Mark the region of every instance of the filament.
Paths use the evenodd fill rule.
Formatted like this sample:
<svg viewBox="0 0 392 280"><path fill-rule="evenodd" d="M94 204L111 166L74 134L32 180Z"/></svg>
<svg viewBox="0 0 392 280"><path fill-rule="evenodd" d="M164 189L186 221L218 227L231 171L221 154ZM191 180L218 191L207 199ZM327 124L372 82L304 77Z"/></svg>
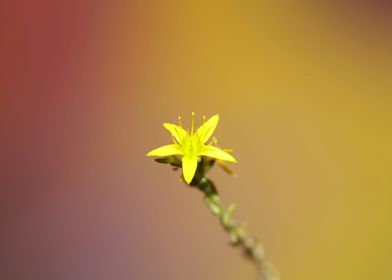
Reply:
<svg viewBox="0 0 392 280"><path fill-rule="evenodd" d="M182 128L181 116L178 116L178 122L180 127Z"/></svg>
<svg viewBox="0 0 392 280"><path fill-rule="evenodd" d="M195 134L194 133L195 118L195 114L196 113L192 112L192 122L191 131L191 135Z"/></svg>

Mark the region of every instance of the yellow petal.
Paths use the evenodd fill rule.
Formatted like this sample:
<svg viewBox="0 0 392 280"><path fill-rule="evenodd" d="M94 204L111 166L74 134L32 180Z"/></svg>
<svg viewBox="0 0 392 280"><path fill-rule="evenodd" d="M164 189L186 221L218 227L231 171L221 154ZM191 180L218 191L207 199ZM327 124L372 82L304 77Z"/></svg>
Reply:
<svg viewBox="0 0 392 280"><path fill-rule="evenodd" d="M217 160L217 164L227 173L232 176L237 176L234 170L225 162L221 160Z"/></svg>
<svg viewBox="0 0 392 280"><path fill-rule="evenodd" d="M163 156L177 155L181 154L181 152L179 148L178 148L176 144L172 144L168 145L162 146L149 152L147 155L148 156L160 156L165 157Z"/></svg>
<svg viewBox="0 0 392 280"><path fill-rule="evenodd" d="M198 157L193 156L191 157L184 157L182 158L182 162L183 176L187 184L189 184L192 180L195 174L197 167L198 161Z"/></svg>
<svg viewBox="0 0 392 280"><path fill-rule="evenodd" d="M216 128L217 125L219 120L219 115L214 115L201 126L200 126L196 132L196 133L199 137L201 142L204 143L206 143L213 133Z"/></svg>
<svg viewBox="0 0 392 280"><path fill-rule="evenodd" d="M184 138L187 133L183 128L177 125L168 123L164 123L163 125L166 129L170 131L170 132L178 143L180 143L182 142Z"/></svg>
<svg viewBox="0 0 392 280"><path fill-rule="evenodd" d="M214 158L226 161L235 162L237 162L235 158L231 155L216 147L209 145L210 146L206 146L204 150L199 154L201 155L208 156Z"/></svg>

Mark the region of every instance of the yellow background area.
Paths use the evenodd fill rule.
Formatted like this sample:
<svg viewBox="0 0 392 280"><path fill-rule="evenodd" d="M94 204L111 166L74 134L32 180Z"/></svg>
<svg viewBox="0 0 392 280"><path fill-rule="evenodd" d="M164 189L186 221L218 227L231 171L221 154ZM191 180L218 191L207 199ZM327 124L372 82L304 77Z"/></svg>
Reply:
<svg viewBox="0 0 392 280"><path fill-rule="evenodd" d="M392 192L392 133L392 80L390 25L356 7L291 3L274 4L268 5L239 2L235 4L194 4L172 10L162 6L154 17L155 24L151 26L151 51L146 68L146 84L161 94L150 101L148 108L156 111L147 124L156 139L166 132L156 129L160 121L176 121L176 112L189 116L191 111L212 114L219 111L221 119L217 134L220 145L234 149L239 162L234 167L240 176L236 179L227 179L220 170L212 173L225 203L235 201L238 205L237 219L247 219L251 232L260 237L284 279L389 279L391 274ZM177 214L166 219L177 219L175 231L162 238L173 238L170 245L179 244L178 235L184 236L179 240L189 240L186 259L181 258L169 262L184 277L194 279L252 279L252 270L238 261L238 256L225 247L223 240L224 236L202 207L196 205L185 213L180 205L176 205ZM186 216L199 226L181 228L181 221ZM175 181L160 178L161 188L173 188ZM150 147L166 143L170 137L149 141ZM176 191L172 195L182 201L192 199ZM158 166L150 166L148 171L156 174ZM187 276L190 268L197 276Z"/></svg>

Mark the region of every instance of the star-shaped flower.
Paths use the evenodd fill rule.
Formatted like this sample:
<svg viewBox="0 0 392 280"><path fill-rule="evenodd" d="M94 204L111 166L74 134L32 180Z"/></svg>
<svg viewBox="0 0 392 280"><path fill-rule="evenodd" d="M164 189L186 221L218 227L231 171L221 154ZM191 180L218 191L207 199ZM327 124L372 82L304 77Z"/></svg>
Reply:
<svg viewBox="0 0 392 280"><path fill-rule="evenodd" d="M146 156L157 156L162 157L176 155L182 156L182 164L183 176L187 184L191 182L195 174L199 160L200 160L201 156L206 156L226 161L236 162L236 160L233 156L218 148L212 145L212 143L206 144L206 143L212 135L219 121L219 115L215 115L205 122L194 132L194 113L192 113L192 127L190 132L183 129L180 120L179 122L179 126L174 124L164 123L163 125L172 135L174 144L165 145L151 151Z"/></svg>

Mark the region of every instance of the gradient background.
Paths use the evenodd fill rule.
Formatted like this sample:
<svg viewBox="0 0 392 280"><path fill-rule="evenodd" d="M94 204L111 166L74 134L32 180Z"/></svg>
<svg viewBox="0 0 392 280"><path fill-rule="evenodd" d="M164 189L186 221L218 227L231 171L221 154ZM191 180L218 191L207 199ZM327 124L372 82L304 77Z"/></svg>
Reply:
<svg viewBox="0 0 392 280"><path fill-rule="evenodd" d="M216 181L224 203L237 202L236 220L249 222L249 231L262 240L270 257L279 269L283 279L297 280L316 279L390 280L392 276L392 95L392 5L386 1L230 1L155 1L3 1L0 10L0 125L0 278L5 280L154 279L254 279L253 267L241 259L239 252L228 247L227 237L203 203L201 194L177 182L180 175L144 156L147 151L171 140L160 124L164 122L175 122L180 113L189 124L191 110L200 116L219 113L222 119L216 133L222 147L235 149L237 178L231 178L217 168L210 175Z"/></svg>

